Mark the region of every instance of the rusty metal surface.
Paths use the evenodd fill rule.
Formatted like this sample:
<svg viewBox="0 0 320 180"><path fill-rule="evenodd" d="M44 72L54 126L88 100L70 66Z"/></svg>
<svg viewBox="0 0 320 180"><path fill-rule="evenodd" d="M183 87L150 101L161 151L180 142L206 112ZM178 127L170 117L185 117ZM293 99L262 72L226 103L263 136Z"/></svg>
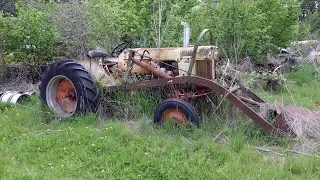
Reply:
<svg viewBox="0 0 320 180"><path fill-rule="evenodd" d="M285 105L284 108L286 112L282 112L282 111L278 109L277 111L278 111L277 113L283 116L288 115L291 117L289 118L302 118L311 120L315 121L319 121L320 119L320 114L319 112L315 112L311 110L296 106L290 105Z"/></svg>
<svg viewBox="0 0 320 180"><path fill-rule="evenodd" d="M237 97L241 100L242 100L242 101L254 106L260 107L260 104L257 102L253 100L240 96Z"/></svg>
<svg viewBox="0 0 320 180"><path fill-rule="evenodd" d="M134 51L135 53L134 59L138 59L148 63L151 59L160 62L174 62L178 63L179 71L179 76L186 75L190 68L190 66L194 48L192 47L183 48L179 47L173 47L171 48L140 48L128 49L124 51L119 56L117 60L111 59L107 59L110 61L119 63L115 66L120 69L126 69L129 58L130 51ZM194 62L201 61L205 61L209 60L212 61L212 71L211 69L212 74L210 79L213 79L215 75L214 70L214 62L217 57L218 50L216 46L199 46L197 50L194 54L196 58ZM140 73L145 74L149 72L142 68L137 65L133 65L133 73ZM192 66L192 74L196 74L196 68ZM147 55L142 55L147 51Z"/></svg>
<svg viewBox="0 0 320 180"><path fill-rule="evenodd" d="M281 116L282 115L277 115L272 125L276 128L280 129L288 134L292 134L293 136L293 131L290 129L289 125L285 122Z"/></svg>
<svg viewBox="0 0 320 180"><path fill-rule="evenodd" d="M212 34L210 30L208 29L204 29L200 34L198 37L193 49L193 51L190 63L188 71L188 73L189 77L192 73L195 62L196 62L196 58L199 53L197 53L198 51L198 47L205 34L208 32L210 32L210 41L212 45ZM209 56L213 56L214 55L213 51L211 52L203 54L206 56L205 58L208 58Z"/></svg>
<svg viewBox="0 0 320 180"><path fill-rule="evenodd" d="M278 128L282 128L284 131L289 132L293 134L297 132L297 125L298 123L301 129L301 125L304 126L306 132L307 134L308 128L313 128L317 129L317 126L320 122L320 111L316 112L311 110L296 106L290 105L280 105L276 106L277 113L279 114L279 119L274 122L274 126Z"/></svg>
<svg viewBox="0 0 320 180"><path fill-rule="evenodd" d="M139 59L138 54L142 54L146 49L149 53L147 57L145 55L145 59L149 59L148 56L149 56L161 61L180 61L184 58L189 58L190 62L193 52L194 48L192 47L183 48L181 47L170 47L168 48L139 48L129 49L125 50L120 58L119 59L127 60L129 57L129 51L133 51L137 52L137 56L138 57L134 57ZM215 56L218 50L216 46L199 46L198 50L196 52L196 60L204 60L209 57Z"/></svg>
<svg viewBox="0 0 320 180"><path fill-rule="evenodd" d="M255 101L259 103L265 103L265 101L254 93L254 92L247 88L242 85L241 84L240 89L243 93L244 91L244 93Z"/></svg>
<svg viewBox="0 0 320 180"><path fill-rule="evenodd" d="M171 78L173 77L169 75L164 72L160 71L159 69L152 66L142 61L136 59L132 59L132 62L148 70L158 76L162 78Z"/></svg>
<svg viewBox="0 0 320 180"><path fill-rule="evenodd" d="M213 65L214 64L212 60L208 59L207 60L201 61L196 61L195 68L196 66L196 74L201 77L208 79L214 79L213 74L214 76L213 71L214 68Z"/></svg>
<svg viewBox="0 0 320 180"><path fill-rule="evenodd" d="M319 114L311 110L296 106L290 105L284 105L285 109L291 113L295 114L299 114L301 116L311 119L319 118Z"/></svg>
<svg viewBox="0 0 320 180"><path fill-rule="evenodd" d="M173 78L147 81L132 83L127 83L122 85L121 88L125 89L126 90L133 90L143 88L147 88L160 86L164 86L172 84L187 84L185 83L194 84L198 84L203 85L218 93L223 96L230 101L230 103L237 107L238 108L249 117L258 125L262 128L267 132L277 132L277 134L280 130L275 128L269 123L265 120L252 109L248 106L241 100L227 89L213 81L204 78L191 76L187 76L183 77L179 77Z"/></svg>

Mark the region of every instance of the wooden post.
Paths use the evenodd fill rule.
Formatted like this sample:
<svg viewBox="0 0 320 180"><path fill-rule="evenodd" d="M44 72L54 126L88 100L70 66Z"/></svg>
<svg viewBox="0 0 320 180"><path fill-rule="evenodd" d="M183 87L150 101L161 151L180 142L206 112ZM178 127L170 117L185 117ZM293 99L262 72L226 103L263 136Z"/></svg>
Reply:
<svg viewBox="0 0 320 180"><path fill-rule="evenodd" d="M123 82L126 82L128 79L130 75L133 68L133 64L134 65L132 60L134 59L135 53L134 51L129 51L129 55L127 65L127 69L125 73L123 78Z"/></svg>

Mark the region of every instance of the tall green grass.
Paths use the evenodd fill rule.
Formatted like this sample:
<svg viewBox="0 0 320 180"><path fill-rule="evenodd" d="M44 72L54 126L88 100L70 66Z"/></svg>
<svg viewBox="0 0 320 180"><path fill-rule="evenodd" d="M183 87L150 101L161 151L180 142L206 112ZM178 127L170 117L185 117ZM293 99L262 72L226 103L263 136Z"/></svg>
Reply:
<svg viewBox="0 0 320 180"><path fill-rule="evenodd" d="M190 128L166 126L158 126L153 124L153 113L157 105L162 99L162 94L157 91L140 90L134 93L111 92L117 98L113 99L105 93L105 98L111 102L108 106L118 117L108 120L102 119L96 114L92 114L65 119L55 118L35 95L27 104L17 106L5 104L0 104L0 179L320 179L320 162L318 158L289 153L285 150L293 147L293 140L266 133L249 119L240 113L236 116L239 120L233 126L228 127L226 121L226 109L227 103L222 101L222 108L215 114L209 114L210 110L204 109L208 103L205 99L199 104L193 104L200 110L201 128ZM316 80L316 76L312 76L312 81L306 84L299 85L300 72L294 72L286 76L287 82L295 97L304 97L300 103L310 107L315 106L305 99L309 95L314 99L319 97L316 93L319 84ZM267 99L272 100L289 96L287 92L274 94L266 91L258 92ZM127 107L133 107L133 117L130 121L121 119L121 113L125 113ZM264 147L283 154L283 155L255 149L255 146ZM210 109L215 109L216 104L210 104Z"/></svg>
<svg viewBox="0 0 320 180"><path fill-rule="evenodd" d="M154 125L148 118L124 123L120 121L100 121L95 114L65 119L54 118L35 96L32 101L22 106L16 106L6 105L1 109L0 124L1 129L0 134L0 179L7 179L274 179L317 179L320 175L320 161L311 157L297 156L289 154L282 156L256 151L251 147L271 144L286 148L287 144L280 144L283 140L278 137L259 132L253 124L248 126L246 121L241 122L224 133L216 140L215 135L222 131L223 123L213 129L203 128L195 128L187 129L181 128L173 129ZM205 122L209 125L214 125L214 118ZM251 132L256 131L259 135Z"/></svg>
<svg viewBox="0 0 320 180"><path fill-rule="evenodd" d="M256 89L255 92L259 95L263 97L267 101L273 103L278 102L282 102L288 104L300 106L309 109L314 110L318 110L320 106L320 76L311 64L298 64L294 71L289 73L282 76L285 82L280 91L275 92L269 91L265 91L261 89Z"/></svg>

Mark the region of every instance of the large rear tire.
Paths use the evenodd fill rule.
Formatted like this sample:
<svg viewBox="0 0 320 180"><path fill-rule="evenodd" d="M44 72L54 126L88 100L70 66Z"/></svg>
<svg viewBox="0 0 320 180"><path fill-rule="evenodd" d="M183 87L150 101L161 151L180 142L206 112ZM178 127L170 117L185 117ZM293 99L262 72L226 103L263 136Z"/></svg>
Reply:
<svg viewBox="0 0 320 180"><path fill-rule="evenodd" d="M43 102L49 107L52 112L58 116L63 117L69 117L76 114L83 114L96 111L99 106L100 102L100 95L99 90L94 79L90 73L81 65L77 63L70 60L65 60L56 62L47 67L42 76L41 82L39 88L40 92L40 96Z"/></svg>

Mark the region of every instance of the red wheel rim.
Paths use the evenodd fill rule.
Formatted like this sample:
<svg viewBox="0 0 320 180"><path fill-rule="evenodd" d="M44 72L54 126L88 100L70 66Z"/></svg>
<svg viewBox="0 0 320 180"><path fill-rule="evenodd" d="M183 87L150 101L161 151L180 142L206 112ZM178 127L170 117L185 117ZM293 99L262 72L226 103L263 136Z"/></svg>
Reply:
<svg viewBox="0 0 320 180"><path fill-rule="evenodd" d="M61 105L63 111L68 113L72 113L76 107L77 103L77 100L76 91L71 81L67 79L63 79L65 80L60 81L58 85L57 98L58 103Z"/></svg>
<svg viewBox="0 0 320 180"><path fill-rule="evenodd" d="M169 120L171 119L175 121L176 123L181 124L185 124L185 122L186 122L184 113L178 109L169 109L167 110L162 114L161 119L163 121Z"/></svg>

